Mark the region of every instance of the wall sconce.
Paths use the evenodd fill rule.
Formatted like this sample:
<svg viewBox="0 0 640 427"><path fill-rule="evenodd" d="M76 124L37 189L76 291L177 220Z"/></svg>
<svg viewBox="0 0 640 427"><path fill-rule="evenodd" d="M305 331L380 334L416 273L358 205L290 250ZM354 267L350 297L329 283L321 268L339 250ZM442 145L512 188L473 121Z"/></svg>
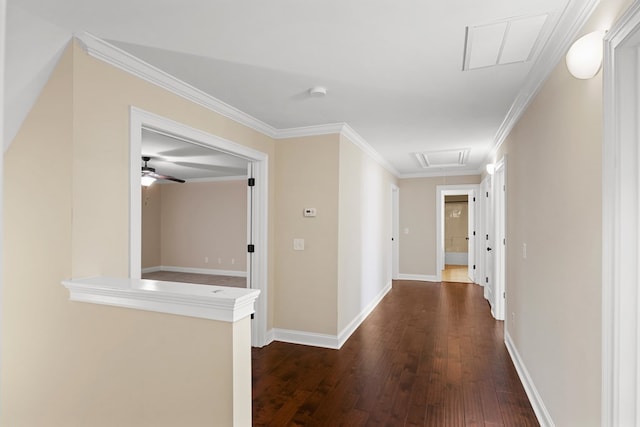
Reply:
<svg viewBox="0 0 640 427"><path fill-rule="evenodd" d="M495 172L495 164L493 163L491 163L486 165L486 170L489 175L493 175Z"/></svg>
<svg viewBox="0 0 640 427"><path fill-rule="evenodd" d="M566 62L568 70L575 78L582 79L589 79L594 77L601 68L603 56L603 38L606 31L594 31L583 36L574 42L567 53L566 58Z"/></svg>

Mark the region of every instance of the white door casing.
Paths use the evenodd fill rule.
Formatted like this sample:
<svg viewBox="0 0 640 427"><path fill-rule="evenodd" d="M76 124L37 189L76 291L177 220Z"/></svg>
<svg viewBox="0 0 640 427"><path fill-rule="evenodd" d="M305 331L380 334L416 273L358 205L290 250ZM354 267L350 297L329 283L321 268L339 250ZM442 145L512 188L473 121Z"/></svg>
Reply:
<svg viewBox="0 0 640 427"><path fill-rule="evenodd" d="M399 271L399 189L400 188L393 184L391 186L391 196L392 208L391 215L392 219L391 228L391 257L390 255L391 263L391 280L398 279Z"/></svg>
<svg viewBox="0 0 640 427"><path fill-rule="evenodd" d="M505 316L506 288L505 278L506 258L506 157L496 163L494 177L493 201L494 225L493 229L494 233L493 244L494 270L493 268L494 286L494 301L492 305L493 313L494 317L499 320L504 320Z"/></svg>
<svg viewBox="0 0 640 427"><path fill-rule="evenodd" d="M484 216L483 217L484 221L482 241L484 242L482 254L483 264L483 270L484 274L483 283L485 287L484 292L485 298L489 301L492 306L493 313L494 295L494 261L493 250L494 220L493 190L492 186L493 181L493 177L488 175L483 182L482 195Z"/></svg>
<svg viewBox="0 0 640 427"><path fill-rule="evenodd" d="M469 227L468 233L469 239L469 252L468 265L472 266L476 264L475 255L476 244L473 233L477 228L476 215L476 210L473 204L473 199L479 188L477 184L471 184L467 185L438 185L436 192L436 223L437 227L436 234L436 281L442 281L442 270L444 269L445 261L444 227L445 219L444 211L445 207L445 196L452 195L468 195L469 205L468 213L470 218L469 224L473 227Z"/></svg>
<svg viewBox="0 0 640 427"><path fill-rule="evenodd" d="M640 309L638 286L640 279L640 185L639 176L640 164L638 144L640 133L638 127L640 113L640 2L635 1L607 34L604 41L603 100L603 160L602 211L603 222L602 247L602 414L601 425L607 427L640 425L640 391L639 337L640 327L638 313Z"/></svg>

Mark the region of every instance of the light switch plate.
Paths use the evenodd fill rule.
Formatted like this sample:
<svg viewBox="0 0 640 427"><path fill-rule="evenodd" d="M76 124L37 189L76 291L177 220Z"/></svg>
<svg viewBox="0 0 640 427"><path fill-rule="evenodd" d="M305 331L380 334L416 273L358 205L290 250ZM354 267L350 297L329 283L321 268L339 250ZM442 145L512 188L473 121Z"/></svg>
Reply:
<svg viewBox="0 0 640 427"><path fill-rule="evenodd" d="M304 208L303 213L304 217L316 217L317 213L316 208Z"/></svg>
<svg viewBox="0 0 640 427"><path fill-rule="evenodd" d="M305 244L304 239L298 238L294 238L293 241L293 249L299 251L305 250L304 249Z"/></svg>

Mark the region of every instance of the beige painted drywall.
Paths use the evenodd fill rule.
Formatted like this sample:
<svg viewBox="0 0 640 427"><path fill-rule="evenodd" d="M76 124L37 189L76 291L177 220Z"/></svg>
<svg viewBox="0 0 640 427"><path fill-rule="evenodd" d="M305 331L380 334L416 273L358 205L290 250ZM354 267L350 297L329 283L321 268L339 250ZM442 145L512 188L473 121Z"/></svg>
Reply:
<svg viewBox="0 0 640 427"><path fill-rule="evenodd" d="M554 424L558 426L600 426L601 402L601 213L602 73L590 80L577 80L568 73L565 63L561 61L502 146L496 160L507 154L507 236L506 327ZM603 0L581 34L598 29L609 28L630 1ZM526 242L528 256L523 260L522 246Z"/></svg>
<svg viewBox="0 0 640 427"><path fill-rule="evenodd" d="M244 272L247 270L247 180L234 180L233 181L199 182L180 184L166 184L158 185L161 189L161 262L161 266L211 269Z"/></svg>
<svg viewBox="0 0 640 427"><path fill-rule="evenodd" d="M161 185L152 185L148 187L142 187L141 196L142 236L141 241L142 247L141 268L147 268L155 267L161 265Z"/></svg>
<svg viewBox="0 0 640 427"><path fill-rule="evenodd" d="M400 179L398 182L400 190L399 237L399 273L404 274L433 276L437 275L436 264L437 245L436 240L436 202L437 186L442 185L476 184L480 183L480 175L471 176L443 177Z"/></svg>
<svg viewBox="0 0 640 427"><path fill-rule="evenodd" d="M338 222L339 134L300 138L295 138L278 141L276 145L277 166L276 171L277 204L276 233L276 306L274 322L277 328L333 335L337 333ZM303 208L317 208L317 217L309 218L303 216ZM304 240L304 251L293 250L293 242L295 238Z"/></svg>
<svg viewBox="0 0 640 427"><path fill-rule="evenodd" d="M60 281L71 276L109 275L124 276L128 275L128 129L129 105L134 105L242 143L273 155L273 143L270 139L92 58L75 46L64 54L54 73L5 157L3 297L2 318L1 421L2 426L54 426L84 425L97 426L249 425L246 409L251 399L250 386L249 323L236 324L73 302ZM233 413L241 407L245 413Z"/></svg>
<svg viewBox="0 0 640 427"><path fill-rule="evenodd" d="M342 331L372 303L391 282L391 257L392 185L396 184L396 178L345 137L341 135L339 150L339 178L338 273L338 334Z"/></svg>

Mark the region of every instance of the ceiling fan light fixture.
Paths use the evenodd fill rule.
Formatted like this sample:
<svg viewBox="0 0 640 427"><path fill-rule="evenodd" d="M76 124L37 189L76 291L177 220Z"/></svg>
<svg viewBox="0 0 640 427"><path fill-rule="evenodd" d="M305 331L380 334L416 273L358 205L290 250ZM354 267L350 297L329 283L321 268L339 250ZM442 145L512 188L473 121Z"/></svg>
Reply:
<svg viewBox="0 0 640 427"><path fill-rule="evenodd" d="M147 187L153 184L156 180L156 178L146 175L145 175L141 177L141 185Z"/></svg>

